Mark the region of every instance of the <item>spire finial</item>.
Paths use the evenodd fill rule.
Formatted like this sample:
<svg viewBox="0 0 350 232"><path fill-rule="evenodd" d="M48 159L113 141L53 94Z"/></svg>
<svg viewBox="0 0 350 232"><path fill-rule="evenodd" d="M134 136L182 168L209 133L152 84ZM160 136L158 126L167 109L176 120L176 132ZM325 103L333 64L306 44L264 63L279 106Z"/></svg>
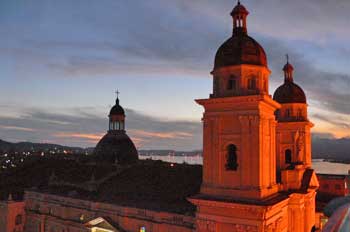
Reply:
<svg viewBox="0 0 350 232"><path fill-rule="evenodd" d="M119 99L119 95L120 93L118 89L117 90L115 93L117 97L117 99Z"/></svg>
<svg viewBox="0 0 350 232"><path fill-rule="evenodd" d="M238 3L236 4L240 5L240 3L241 5L240 0L238 0Z"/></svg>
<svg viewBox="0 0 350 232"><path fill-rule="evenodd" d="M283 70L285 74L285 81L288 82L293 82L293 72L294 68L293 67L289 62L289 56L290 55L286 54L286 58L287 62L283 69Z"/></svg>
<svg viewBox="0 0 350 232"><path fill-rule="evenodd" d="M117 90L115 93L117 98L116 99L116 104L119 104L119 95L120 93L118 89Z"/></svg>

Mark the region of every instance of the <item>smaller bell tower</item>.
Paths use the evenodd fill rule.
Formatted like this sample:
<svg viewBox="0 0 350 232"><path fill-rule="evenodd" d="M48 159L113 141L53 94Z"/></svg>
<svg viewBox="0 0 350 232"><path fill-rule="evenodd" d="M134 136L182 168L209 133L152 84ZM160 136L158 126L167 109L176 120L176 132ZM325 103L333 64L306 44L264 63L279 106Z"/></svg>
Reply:
<svg viewBox="0 0 350 232"><path fill-rule="evenodd" d="M294 67L289 62L289 58L287 54L287 62L283 68L284 76L284 83L274 92L274 100L281 104L281 108L276 111L277 126L276 143L277 165L277 172L278 182L280 182L280 171L282 170L289 169L296 166L300 168L311 168L311 134L310 130L314 125L309 121L307 109L308 107L305 94L301 87L294 82Z"/></svg>
<svg viewBox="0 0 350 232"><path fill-rule="evenodd" d="M286 232L285 227L287 220L287 209L288 197L278 193L278 185L276 181L276 126L275 111L279 109L280 105L270 97L268 90L269 72L265 50L252 38L247 33L247 19L248 11L239 1L231 13L233 20L233 34L217 51L213 73L213 92L208 99L200 99L195 101L204 107L203 122L203 178L200 193L189 200L197 206L196 218L197 222L196 232L252 231L259 232L268 231L277 231Z"/></svg>
<svg viewBox="0 0 350 232"><path fill-rule="evenodd" d="M288 204L290 216L288 226L289 231L311 231L315 224L315 203L316 191L318 187L318 182L315 172L311 168L311 129L313 125L308 118L306 97L304 92L301 87L294 83L294 68L289 62L289 58L287 54L287 62L283 68L284 76L284 83L274 92L274 100L281 104L281 108L276 111L277 126L276 131L277 179L281 190L289 193L290 200Z"/></svg>

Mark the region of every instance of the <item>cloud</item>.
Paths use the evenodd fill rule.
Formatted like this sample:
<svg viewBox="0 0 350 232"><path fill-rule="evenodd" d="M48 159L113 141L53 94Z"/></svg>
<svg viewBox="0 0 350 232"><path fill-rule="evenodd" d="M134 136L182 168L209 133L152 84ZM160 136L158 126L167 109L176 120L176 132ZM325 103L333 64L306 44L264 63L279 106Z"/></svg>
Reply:
<svg viewBox="0 0 350 232"><path fill-rule="evenodd" d="M104 134L90 134L72 133L61 132L53 134L54 137L63 138L75 138L89 140L87 141L91 143L95 143L95 144L101 139Z"/></svg>
<svg viewBox="0 0 350 232"><path fill-rule="evenodd" d="M193 137L193 135L189 133L183 132L161 132L153 132L138 130L130 130L131 133L137 136L156 139L156 138L161 139L176 139L174 138L181 139L187 139Z"/></svg>
<svg viewBox="0 0 350 232"><path fill-rule="evenodd" d="M216 49L231 33L231 20L229 13L236 2L229 0L218 1L206 0L183 0L163 1L159 0L137 1L123 1L105 0L101 3L92 1L88 5L81 1L73 1L63 0L48 4L44 1L39 4L32 4L33 0L14 4L7 0L0 28L2 34L0 46L0 58L10 62L11 72L6 76L21 78L67 78L84 77L84 82L92 77L117 76L163 76L208 77L212 67ZM269 66L273 72L270 79L273 87L277 87L283 81L281 69L285 63L284 54L289 53L295 69L295 80L306 92L311 109L323 109L313 118L331 123L335 131L348 126L348 118L344 116L350 113L349 92L350 76L328 67L327 62L346 62L350 50L347 41L350 35L350 31L343 29L348 27L347 13L350 9L350 2L346 0L332 1L318 0L302 1L248 0L244 2L250 12L248 21L249 33L261 43L268 54ZM14 130L0 133L1 136L16 139L52 140L68 143L86 145L87 138L75 138L75 143L64 137L59 138L52 136L57 132L86 135L103 134L106 129L106 118L96 115L93 109L67 114L51 112L49 108L42 110L30 108L15 119L5 114L0 120L0 124L8 127L31 128L36 131L24 131L18 134ZM168 121L150 117L129 109L128 123L130 134L144 146L153 148L182 146L187 149L200 147L201 142L201 128L200 123L181 121ZM341 115L335 120L326 120L335 114ZM193 139L183 139L186 133L191 134ZM325 60L326 64L315 63L320 59ZM151 139L151 137L168 137L164 139ZM311 53L315 60L310 59L307 53ZM162 87L156 86L154 92ZM6 110L8 106L0 106ZM6 8L7 4L13 7Z"/></svg>
<svg viewBox="0 0 350 232"><path fill-rule="evenodd" d="M22 127L14 126L8 126L0 125L0 128L6 130L22 131L25 132L32 132L36 131L35 129Z"/></svg>
<svg viewBox="0 0 350 232"><path fill-rule="evenodd" d="M59 113L55 109L48 110L34 109L26 108L21 117L0 117L0 138L4 140L19 141L46 142L56 143L64 145L90 147L96 145L106 132L108 123L108 118L96 115L99 109L90 108L86 109L76 108L78 109L61 109ZM188 121L168 121L148 116L133 110L127 109L126 111L127 119L126 117L127 134L131 137L138 148L147 149L178 149L189 150L201 148L201 134L202 132L201 123ZM20 126L25 125L30 126L30 129Z"/></svg>

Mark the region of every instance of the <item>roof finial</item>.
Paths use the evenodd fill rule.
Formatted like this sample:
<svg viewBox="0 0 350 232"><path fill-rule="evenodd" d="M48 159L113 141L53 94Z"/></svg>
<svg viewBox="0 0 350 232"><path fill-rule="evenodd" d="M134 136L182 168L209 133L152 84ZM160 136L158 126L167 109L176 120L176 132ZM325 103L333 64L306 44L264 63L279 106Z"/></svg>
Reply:
<svg viewBox="0 0 350 232"><path fill-rule="evenodd" d="M286 54L287 64L289 64L289 56L290 55Z"/></svg>
<svg viewBox="0 0 350 232"><path fill-rule="evenodd" d="M240 5L240 3L241 5L240 0L238 0L238 3L236 4Z"/></svg>
<svg viewBox="0 0 350 232"><path fill-rule="evenodd" d="M117 90L115 93L117 97L118 100L119 96L120 93L118 89Z"/></svg>
<svg viewBox="0 0 350 232"><path fill-rule="evenodd" d="M118 89L117 90L115 93L117 98L116 99L116 104L119 104L119 95L120 93Z"/></svg>

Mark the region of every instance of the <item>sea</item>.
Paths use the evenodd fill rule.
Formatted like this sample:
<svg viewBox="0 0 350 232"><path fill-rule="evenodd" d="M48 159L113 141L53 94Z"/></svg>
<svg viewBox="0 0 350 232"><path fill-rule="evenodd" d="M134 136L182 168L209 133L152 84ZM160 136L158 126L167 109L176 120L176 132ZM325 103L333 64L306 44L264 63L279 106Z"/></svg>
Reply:
<svg viewBox="0 0 350 232"><path fill-rule="evenodd" d="M350 168L350 164L337 163L333 162L329 162L322 159L313 159L312 162L312 168L317 172L315 173L324 174L335 174L344 175L349 173ZM175 163L179 163L196 164L200 164L200 166L203 162L203 159L201 155L193 156L170 156L172 155L167 156L153 155L147 156L141 155L140 158L143 159L161 160L166 162Z"/></svg>

